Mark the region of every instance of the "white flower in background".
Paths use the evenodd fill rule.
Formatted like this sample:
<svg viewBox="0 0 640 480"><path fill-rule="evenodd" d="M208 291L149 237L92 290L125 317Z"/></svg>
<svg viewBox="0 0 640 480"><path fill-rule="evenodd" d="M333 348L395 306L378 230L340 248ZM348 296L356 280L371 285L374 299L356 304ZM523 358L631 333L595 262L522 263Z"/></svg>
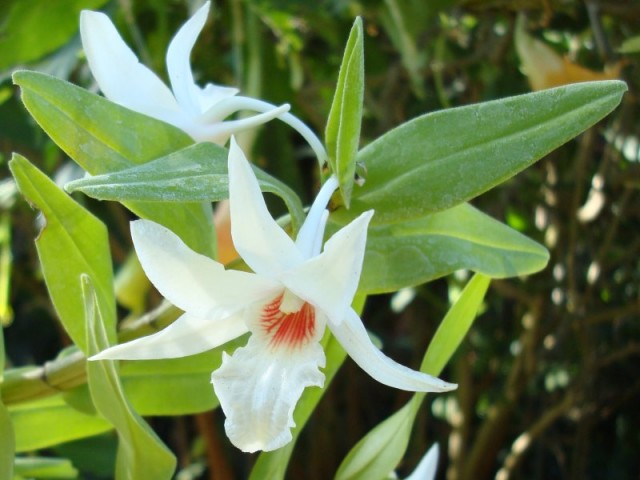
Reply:
<svg viewBox="0 0 640 480"><path fill-rule="evenodd" d="M429 449L416 468L405 480L434 480L437 470L437 465L439 454L439 448L437 442Z"/></svg>
<svg viewBox="0 0 640 480"><path fill-rule="evenodd" d="M333 235L321 249L328 212L325 207L338 185L334 177L325 182L294 242L269 214L256 178L243 153L232 137L228 161L231 231L236 249L254 273L226 270L220 263L192 251L173 233L160 225L145 220L133 221L131 229L135 248L146 274L162 295L185 312L178 320L161 332L107 349L91 359L138 359L171 358L195 354L218 346L247 332L251 332L248 343L229 356L224 353L222 366L212 373L212 383L226 417L225 429L233 444L245 451L274 450L290 442L293 410L305 387L323 385L324 352L319 342L326 326L359 366L381 383L404 390L441 392L455 389L454 385L398 364L386 356L372 344L358 315L350 306L358 286L365 248L367 228L374 211L366 212Z"/></svg>
<svg viewBox="0 0 640 480"><path fill-rule="evenodd" d="M289 104L277 107L261 100L238 96L238 89L207 83L203 89L195 83L190 64L191 51L206 21L210 6L208 1L182 26L170 43L165 58L171 86L171 90L148 68L140 63L137 57L121 38L111 20L103 13L85 10L81 12L80 29L83 47L91 70L103 94L110 100L128 108L171 124L183 130L196 141L210 141L221 145L225 144L231 134L254 127L277 118L293 127L305 138L321 161L326 160L326 154L321 142L305 124L288 112ZM224 121L228 116L243 110L263 112L245 119Z"/></svg>

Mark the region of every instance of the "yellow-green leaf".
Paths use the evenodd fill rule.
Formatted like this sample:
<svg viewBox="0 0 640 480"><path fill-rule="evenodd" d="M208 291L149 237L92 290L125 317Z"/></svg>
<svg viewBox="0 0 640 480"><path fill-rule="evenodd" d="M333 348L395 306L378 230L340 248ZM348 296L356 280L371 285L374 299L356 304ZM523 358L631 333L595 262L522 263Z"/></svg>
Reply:
<svg viewBox="0 0 640 480"><path fill-rule="evenodd" d="M116 480L134 480L145 478L159 480L172 478L177 461L173 455L140 416L133 411L124 394L115 363L109 360L88 362L87 369L88 383L96 410L114 426L118 434L119 441L116 465ZM101 317L98 300L88 276L82 276L83 297L85 302L85 317L88 325L87 332L87 342L90 355L94 355L110 346L110 342Z"/></svg>

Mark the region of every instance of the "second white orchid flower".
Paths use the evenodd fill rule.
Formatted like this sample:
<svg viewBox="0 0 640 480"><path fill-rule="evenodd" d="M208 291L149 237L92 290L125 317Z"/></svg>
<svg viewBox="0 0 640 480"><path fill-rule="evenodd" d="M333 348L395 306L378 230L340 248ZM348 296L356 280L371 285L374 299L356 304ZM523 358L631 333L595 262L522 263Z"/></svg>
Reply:
<svg viewBox="0 0 640 480"><path fill-rule="evenodd" d="M338 185L334 177L325 182L294 242L269 214L256 178L243 153L232 138L228 162L232 238L237 251L254 273L226 270L220 263L192 251L172 232L153 222L142 220L133 222L131 229L135 248L146 274L162 295L185 312L175 323L158 333L107 349L91 359L139 359L172 358L195 354L218 346L247 332L252 332L247 345L238 349L230 356L224 354L222 366L212 373L212 383L226 417L225 429L233 444L247 452L278 449L291 440L294 407L307 386L323 386L324 352L319 342L326 326L358 365L379 382L403 390L441 392L455 389L454 385L396 363L373 345L358 315L350 306L358 286L365 249L367 230L373 211L366 212L333 235L322 248L327 214L326 205Z"/></svg>
<svg viewBox="0 0 640 480"><path fill-rule="evenodd" d="M190 54L197 38L204 26L209 12L210 2L206 2L180 29L170 43L165 57L172 91L148 68L141 63L133 52L123 41L110 19L103 13L85 10L81 12L80 27L82 42L89 66L103 94L109 99L130 109L158 119L182 129L196 141L208 141L222 145L226 143L230 135L262 124L277 118L290 125L305 138L321 162L326 159L326 153L319 139L303 122L288 112L289 104L277 107L264 101L237 95L238 89L207 83L203 89L195 83L190 64ZM227 117L243 109L262 113L244 119L225 121Z"/></svg>

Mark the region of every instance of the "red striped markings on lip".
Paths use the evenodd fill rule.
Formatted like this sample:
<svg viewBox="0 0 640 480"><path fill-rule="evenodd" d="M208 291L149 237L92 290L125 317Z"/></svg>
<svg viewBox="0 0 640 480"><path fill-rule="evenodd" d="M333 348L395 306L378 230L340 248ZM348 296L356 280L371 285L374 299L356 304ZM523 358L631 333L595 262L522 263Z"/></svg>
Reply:
<svg viewBox="0 0 640 480"><path fill-rule="evenodd" d="M301 347L314 337L316 324L315 319L315 308L307 302L302 303L301 307L297 311L291 312L284 312L281 310L284 294L284 292L264 307L260 321L265 332L270 338L269 346L276 347L285 345L291 348L297 348Z"/></svg>

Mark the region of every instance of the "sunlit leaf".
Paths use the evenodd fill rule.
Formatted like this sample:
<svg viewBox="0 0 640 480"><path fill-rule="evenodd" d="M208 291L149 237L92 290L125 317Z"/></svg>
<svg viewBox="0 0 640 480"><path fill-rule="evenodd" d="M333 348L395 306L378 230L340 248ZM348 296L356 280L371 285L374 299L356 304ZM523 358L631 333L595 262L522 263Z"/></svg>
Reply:
<svg viewBox="0 0 640 480"><path fill-rule="evenodd" d="M81 274L89 274L95 283L103 318L111 324L106 327L112 330L111 339L115 342L115 302L113 292L113 277L107 230L104 224L78 204L52 181L20 155L14 154L9 166L16 180L19 190L32 205L42 212L42 229L36 243L42 269L52 302L65 329L76 345L86 352L86 327L84 319L84 306L79 279Z"/></svg>
<svg viewBox="0 0 640 480"><path fill-rule="evenodd" d="M629 54L632 53L640 53L640 36L635 36L625 40L621 46L618 50L619 53Z"/></svg>
<svg viewBox="0 0 640 480"><path fill-rule="evenodd" d="M428 215L419 219L393 224L369 227L365 258L359 289L368 293L392 292L404 287L417 285L446 275L460 269L473 270L494 278L502 278L529 274L541 270L548 262L549 254L545 247L467 204L462 204L448 210ZM331 229L337 227L330 224Z"/></svg>
<svg viewBox="0 0 640 480"><path fill-rule="evenodd" d="M627 88L625 82L615 81L581 83L544 91L431 113L412 120L385 134L359 152L358 161L364 163L367 169L366 184L354 191L350 210L340 209L333 214L343 223L366 210L375 209L376 213L371 223L376 225L400 222L447 209L470 199L503 182L603 118L617 106Z"/></svg>
<svg viewBox="0 0 640 480"><path fill-rule="evenodd" d="M101 360L87 363L88 383L96 410L114 426L118 434L119 440L116 464L116 478L120 480L134 480L142 478L165 479L172 478L176 464L175 457L140 416L133 411L124 394L114 361ZM111 346L97 304L98 300L88 276L82 275L83 296L85 303L85 316L87 323L87 342L91 356Z"/></svg>
<svg viewBox="0 0 640 480"><path fill-rule="evenodd" d="M227 164L228 150L212 143L200 143L183 149L151 162L112 173L90 177L70 182L66 187L68 191L80 191L92 197L102 200L163 202L211 202L228 198L228 181ZM287 206L298 227L304 219L304 212L298 196L288 186L254 166L262 191L273 193L281 197Z"/></svg>
<svg viewBox="0 0 640 480"><path fill-rule="evenodd" d="M335 173L339 181L341 195L346 206L349 208L356 167L356 159L359 145L364 93L364 46L362 20L359 16L355 21L348 39L339 73L333 101L326 125L325 137L331 170Z"/></svg>
<svg viewBox="0 0 640 480"><path fill-rule="evenodd" d="M425 396L425 393L416 393L405 406L376 426L356 444L342 462L336 475L336 480L374 480L387 478L387 475L395 469L405 454L416 415ZM438 376L453 355L471 326L489 285L490 279L477 273L469 282L458 299L446 315L429 345L421 366L421 371Z"/></svg>
<svg viewBox="0 0 640 480"><path fill-rule="evenodd" d="M13 318L13 313L10 301L10 288L12 268L11 228L10 217L7 212L0 213L0 328L9 324Z"/></svg>
<svg viewBox="0 0 640 480"><path fill-rule="evenodd" d="M13 472L14 455L15 447L15 440L12 422L8 412L0 396L0 478L4 478L8 479L12 478ZM5 353L4 346L3 327L0 325L0 385L2 384L5 362Z"/></svg>
<svg viewBox="0 0 640 480"><path fill-rule="evenodd" d="M74 160L89 173L94 175L112 172L156 159L192 144L192 140L185 133L170 125L127 109L69 83L41 73L23 71L13 74L13 81L22 88L22 100L29 112L51 138ZM194 251L210 256L214 255L215 239L210 204L175 204L132 202L125 205L138 215L157 222L176 232Z"/></svg>
<svg viewBox="0 0 640 480"><path fill-rule="evenodd" d="M48 447L69 441L83 438L105 432L113 428L106 420L94 415L88 415L69 406L60 395L13 406L9 410L15 430L16 452L26 452Z"/></svg>
<svg viewBox="0 0 640 480"><path fill-rule="evenodd" d="M15 473L21 477L43 479L53 479L57 480L78 478L78 472L69 459L45 457L21 457L16 459L15 468ZM10 477L1 477L4 478L12 478Z"/></svg>
<svg viewBox="0 0 640 480"><path fill-rule="evenodd" d="M0 71L34 61L64 45L79 29L79 13L83 8L96 9L107 3L107 0L58 0L54 1L42 0L4 0L0 6L0 17L3 21L0 25ZM46 35L34 35L34 32L46 32Z"/></svg>

